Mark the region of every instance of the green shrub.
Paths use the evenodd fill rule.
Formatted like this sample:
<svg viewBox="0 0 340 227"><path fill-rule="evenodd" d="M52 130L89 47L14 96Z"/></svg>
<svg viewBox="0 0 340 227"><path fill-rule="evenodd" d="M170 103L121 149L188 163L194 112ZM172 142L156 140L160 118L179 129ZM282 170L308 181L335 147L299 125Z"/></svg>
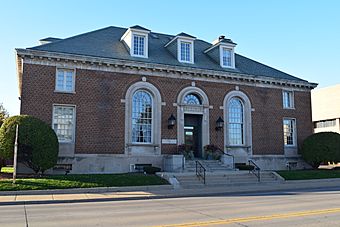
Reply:
<svg viewBox="0 0 340 227"><path fill-rule="evenodd" d="M249 165L241 163L235 163L235 168L239 169L240 170L249 170L247 171L251 170L254 170L255 167L253 165Z"/></svg>
<svg viewBox="0 0 340 227"><path fill-rule="evenodd" d="M314 168L318 168L321 162L327 163L329 161L340 162L340 134L332 132L321 132L312 135L305 139L302 146L301 150L301 154L304 160Z"/></svg>
<svg viewBox="0 0 340 227"><path fill-rule="evenodd" d="M18 116L14 116L6 119L0 129L0 158L7 159L13 159L13 154L15 137L16 125L19 125L18 144L18 161L24 164L37 173L41 173L54 166L57 162L58 152L59 146L57 136L51 127L42 121L31 116L23 115Z"/></svg>
<svg viewBox="0 0 340 227"><path fill-rule="evenodd" d="M210 144L209 145L205 145L204 147L205 159L209 159L220 160L221 156L223 155L223 151L216 146L217 145Z"/></svg>
<svg viewBox="0 0 340 227"><path fill-rule="evenodd" d="M156 172L160 172L161 170L161 168L152 166L145 166L144 168L144 172L148 174L155 174Z"/></svg>

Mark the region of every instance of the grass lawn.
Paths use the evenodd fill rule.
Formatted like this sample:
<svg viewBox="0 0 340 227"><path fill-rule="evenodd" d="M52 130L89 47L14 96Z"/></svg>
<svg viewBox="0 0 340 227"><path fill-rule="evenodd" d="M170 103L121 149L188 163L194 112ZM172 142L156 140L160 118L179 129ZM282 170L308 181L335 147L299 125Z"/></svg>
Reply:
<svg viewBox="0 0 340 227"><path fill-rule="evenodd" d="M134 173L136 174L90 174L68 175L53 175L34 178L18 178L15 185L12 184L12 180L8 179L0 179L0 191L30 190L53 189L80 188L103 187L135 186L154 185L161 185L168 184L167 181L155 175L148 175L140 174Z"/></svg>
<svg viewBox="0 0 340 227"><path fill-rule="evenodd" d="M340 170L292 170L290 171L277 171L277 173L287 180L298 180L317 179L336 178L340 178Z"/></svg>

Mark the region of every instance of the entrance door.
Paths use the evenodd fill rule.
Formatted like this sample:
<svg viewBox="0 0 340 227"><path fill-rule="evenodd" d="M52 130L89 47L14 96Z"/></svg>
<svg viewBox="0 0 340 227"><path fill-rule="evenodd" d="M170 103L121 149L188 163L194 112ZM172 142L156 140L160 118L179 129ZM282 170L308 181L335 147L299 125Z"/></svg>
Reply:
<svg viewBox="0 0 340 227"><path fill-rule="evenodd" d="M202 115L185 114L184 123L184 139L186 147L186 149L193 151L194 157L197 158L202 158L202 126L201 128L202 120Z"/></svg>

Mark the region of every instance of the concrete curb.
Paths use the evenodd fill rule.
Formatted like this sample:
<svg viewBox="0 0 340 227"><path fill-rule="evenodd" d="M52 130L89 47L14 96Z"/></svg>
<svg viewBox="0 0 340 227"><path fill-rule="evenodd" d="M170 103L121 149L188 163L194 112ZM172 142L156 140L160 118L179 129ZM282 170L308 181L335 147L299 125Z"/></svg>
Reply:
<svg viewBox="0 0 340 227"><path fill-rule="evenodd" d="M101 193L116 192L120 192L147 191L156 191L169 190L173 189L173 185L151 185L147 186L139 186L117 187L107 187L85 188L79 188L63 189L59 189L37 190L33 190L11 191L0 191L0 196L3 195L41 195L62 194L72 194L93 193Z"/></svg>
<svg viewBox="0 0 340 227"><path fill-rule="evenodd" d="M307 191L324 190L340 190L340 178L337 179L302 180L292 181L287 181L279 183L265 183L246 185L232 185L221 187L208 187L188 189L175 189L170 185L145 186L131 187L120 187L98 188L74 189L52 190L26 191L19 191L1 192L1 195L6 196L12 196L16 199L0 202L0 206L7 205L34 204L76 203L85 202L98 202L113 201L136 200L158 199L169 198L193 197L206 196L223 196L243 194L280 193L292 193L303 190ZM43 196L52 195L53 198L53 194L70 194L71 198L57 199L49 199L39 198L39 195ZM88 198L90 197L80 198L75 195L78 194L92 194L108 193L108 196L104 195L100 198ZM126 192L146 192L146 195L137 195L132 197L126 194ZM22 198L17 201L17 196L22 196L20 195L34 196L37 198ZM74 194L75 198L72 198L72 194Z"/></svg>

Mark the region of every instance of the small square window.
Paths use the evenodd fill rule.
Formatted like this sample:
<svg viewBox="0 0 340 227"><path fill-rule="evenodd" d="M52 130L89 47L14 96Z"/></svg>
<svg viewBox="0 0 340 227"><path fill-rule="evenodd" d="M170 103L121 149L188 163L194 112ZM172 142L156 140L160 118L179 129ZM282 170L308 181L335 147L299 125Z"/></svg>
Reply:
<svg viewBox="0 0 340 227"><path fill-rule="evenodd" d="M295 119L284 119L283 122L284 141L284 145L287 146L295 146L296 144L296 124Z"/></svg>
<svg viewBox="0 0 340 227"><path fill-rule="evenodd" d="M294 108L294 99L293 92L291 91L283 91L283 108L288 109Z"/></svg>
<svg viewBox="0 0 340 227"><path fill-rule="evenodd" d="M145 36L141 35L133 35L133 55L137 56L141 56L144 57L145 55L145 38L146 40Z"/></svg>
<svg viewBox="0 0 340 227"><path fill-rule="evenodd" d="M75 84L75 71L71 69L57 69L56 78L56 85L55 90L61 92L74 92Z"/></svg>

